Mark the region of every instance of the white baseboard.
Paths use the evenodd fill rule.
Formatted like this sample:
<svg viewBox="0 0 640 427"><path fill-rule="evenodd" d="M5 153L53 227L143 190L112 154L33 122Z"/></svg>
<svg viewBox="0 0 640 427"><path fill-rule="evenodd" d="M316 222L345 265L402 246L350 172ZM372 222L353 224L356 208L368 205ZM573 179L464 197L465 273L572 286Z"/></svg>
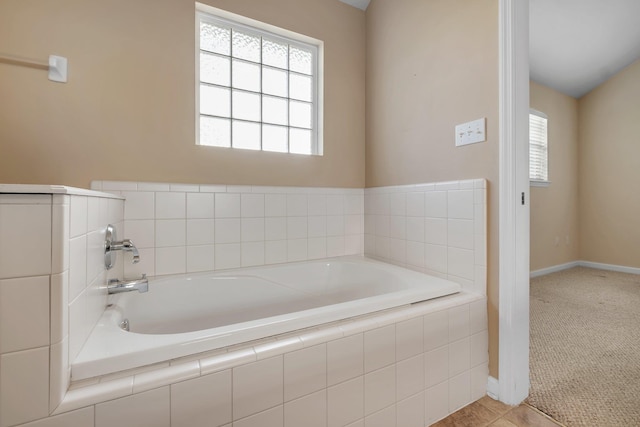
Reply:
<svg viewBox="0 0 640 427"><path fill-rule="evenodd" d="M616 265L586 261L574 261L563 264L553 266L533 271L530 272L530 278L533 278L561 271L579 266L603 270L613 271L634 274L640 274L640 268Z"/></svg>
<svg viewBox="0 0 640 427"><path fill-rule="evenodd" d="M593 268L602 270L606 270L626 273L635 274L640 274L640 268L631 267L609 264L601 263L585 261L580 261L579 264L580 266Z"/></svg>
<svg viewBox="0 0 640 427"><path fill-rule="evenodd" d="M487 386L487 395L493 399L495 400L499 400L499 383L497 379L491 376L488 377Z"/></svg>
<svg viewBox="0 0 640 427"><path fill-rule="evenodd" d="M581 265L579 261L570 262L541 269L530 272L530 278L533 278L561 271L575 267Z"/></svg>

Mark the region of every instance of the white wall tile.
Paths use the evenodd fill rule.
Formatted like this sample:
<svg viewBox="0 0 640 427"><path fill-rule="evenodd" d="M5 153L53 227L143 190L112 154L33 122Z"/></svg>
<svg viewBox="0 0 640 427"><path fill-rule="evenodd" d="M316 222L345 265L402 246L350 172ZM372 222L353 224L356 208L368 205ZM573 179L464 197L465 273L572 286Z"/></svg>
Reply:
<svg viewBox="0 0 640 427"><path fill-rule="evenodd" d="M345 214L350 215L364 215L364 194L349 194L345 196Z"/></svg>
<svg viewBox="0 0 640 427"><path fill-rule="evenodd" d="M130 219L155 219L155 192L123 192L122 194L126 199L124 206L125 206L124 212L125 220Z"/></svg>
<svg viewBox="0 0 640 427"><path fill-rule="evenodd" d="M0 204L0 278L8 278L43 275L51 273L51 228L52 210L51 205L24 205Z"/></svg>
<svg viewBox="0 0 640 427"><path fill-rule="evenodd" d="M327 216L308 216L308 224L307 228L308 232L308 237L312 238L313 237L325 237L327 234Z"/></svg>
<svg viewBox="0 0 640 427"><path fill-rule="evenodd" d="M344 215L345 211L345 203L343 195L328 195L326 200L327 206L327 215Z"/></svg>
<svg viewBox="0 0 640 427"><path fill-rule="evenodd" d="M425 395L425 417L426 425L430 425L441 419L445 418L449 413L449 384L447 380L441 383L427 389Z"/></svg>
<svg viewBox="0 0 640 427"><path fill-rule="evenodd" d="M470 365L470 343L469 338L465 338L458 341L453 342L449 344L449 377L455 376L469 369Z"/></svg>
<svg viewBox="0 0 640 427"><path fill-rule="evenodd" d="M314 238L308 238L308 251L307 255L308 259L319 259L327 257L327 241L326 237L318 237Z"/></svg>
<svg viewBox="0 0 640 427"><path fill-rule="evenodd" d="M328 388L328 427L340 427L364 417L364 377L361 376Z"/></svg>
<svg viewBox="0 0 640 427"><path fill-rule="evenodd" d="M269 264L282 263L287 261L287 240L278 240L276 241L269 241L265 242L265 263Z"/></svg>
<svg viewBox="0 0 640 427"><path fill-rule="evenodd" d="M233 243L239 243L241 240L241 219L215 219L215 240L216 244Z"/></svg>
<svg viewBox="0 0 640 427"><path fill-rule="evenodd" d="M171 422L170 413L170 388L167 386L153 390L102 403L96 405L95 422L95 427L129 426L142 427L169 427Z"/></svg>
<svg viewBox="0 0 640 427"><path fill-rule="evenodd" d="M70 240L70 259L69 282L69 299L72 300L76 298L87 286L87 240L86 235L84 235Z"/></svg>
<svg viewBox="0 0 640 427"><path fill-rule="evenodd" d="M171 425L175 427L182 427L219 426L232 421L232 384L231 369L221 372L178 383L171 385Z"/></svg>
<svg viewBox="0 0 640 427"><path fill-rule="evenodd" d="M0 407L2 411L0 415L0 427L7 427L45 417L49 414L49 346L34 349L0 355Z"/></svg>
<svg viewBox="0 0 640 427"><path fill-rule="evenodd" d="M435 245L429 244L425 244L425 266L427 269L443 273L447 273L449 264L448 263L448 251L446 246Z"/></svg>
<svg viewBox="0 0 640 427"><path fill-rule="evenodd" d="M434 191L432 192L425 192L425 217L443 218L447 217L447 191Z"/></svg>
<svg viewBox="0 0 640 427"><path fill-rule="evenodd" d="M417 355L423 352L423 340L424 338L423 317L417 317L396 324L396 360L403 360Z"/></svg>
<svg viewBox="0 0 640 427"><path fill-rule="evenodd" d="M475 367L470 370L470 400L475 401L481 398L487 394L487 385L489 373L488 372L488 364L482 364Z"/></svg>
<svg viewBox="0 0 640 427"><path fill-rule="evenodd" d="M155 247L155 220L128 220L124 222L124 226L123 235L130 239L138 249L143 248L151 248Z"/></svg>
<svg viewBox="0 0 640 427"><path fill-rule="evenodd" d="M431 387L448 379L449 377L449 349L447 345L425 353L425 387Z"/></svg>
<svg viewBox="0 0 640 427"><path fill-rule="evenodd" d="M330 215L326 217L327 225L327 236L343 236L345 233L345 223L343 215Z"/></svg>
<svg viewBox="0 0 640 427"><path fill-rule="evenodd" d="M466 304L448 309L449 337L449 342L457 341L469 336L470 323L469 322L469 305L467 304Z"/></svg>
<svg viewBox="0 0 640 427"><path fill-rule="evenodd" d="M155 254L156 250L152 248L143 248L139 250L140 259L139 263L134 264L121 262L120 265L124 264L123 267L123 271L124 277L130 278L131 277L140 277L143 273L152 276L156 275L155 270Z"/></svg>
<svg viewBox="0 0 640 427"><path fill-rule="evenodd" d="M470 325L469 332L471 334L475 334L488 328L487 311L487 303L486 299L481 299L483 300L475 301L469 304L469 321Z"/></svg>
<svg viewBox="0 0 640 427"><path fill-rule="evenodd" d="M241 194L241 216L244 218L261 218L265 216L265 198L264 194Z"/></svg>
<svg viewBox="0 0 640 427"><path fill-rule="evenodd" d="M57 274L69 269L69 253L70 225L69 221L70 215L70 208L69 204L54 204L52 207L52 233L51 274Z"/></svg>
<svg viewBox="0 0 640 427"><path fill-rule="evenodd" d="M448 258L448 274L464 278L464 279L473 280L475 275L474 266L474 254L472 250L453 248L448 248L447 256Z"/></svg>
<svg viewBox="0 0 640 427"><path fill-rule="evenodd" d="M49 398L50 400L49 407L50 413L60 404L66 393L69 387L70 378L69 371L69 345L68 338L66 338L50 347L50 374L49 385L50 391Z"/></svg>
<svg viewBox="0 0 640 427"><path fill-rule="evenodd" d="M286 198L287 216L308 216L308 206L307 195L295 194L288 194Z"/></svg>
<svg viewBox="0 0 640 427"><path fill-rule="evenodd" d="M364 401L365 416L369 415L382 409L394 403L396 398L396 365L391 365L384 368L365 374L364 378L365 402Z"/></svg>
<svg viewBox="0 0 640 427"><path fill-rule="evenodd" d="M0 353L7 353L49 345L50 340L49 327L49 276L23 278L0 280Z"/></svg>
<svg viewBox="0 0 640 427"><path fill-rule="evenodd" d="M424 217L407 217L406 222L406 236L407 240L411 241L420 242L425 242L425 221Z"/></svg>
<svg viewBox="0 0 640 427"><path fill-rule="evenodd" d="M257 242L245 242L241 244L241 265L244 267L264 265L265 263L265 242L261 241Z"/></svg>
<svg viewBox="0 0 640 427"><path fill-rule="evenodd" d="M397 403L397 427L424 427L425 425L424 419L425 409L425 402L424 393L421 392Z"/></svg>
<svg viewBox="0 0 640 427"><path fill-rule="evenodd" d="M222 269L239 268L241 265L241 246L238 242L233 244L215 244L215 259L214 263L216 269Z"/></svg>
<svg viewBox="0 0 640 427"><path fill-rule="evenodd" d="M406 215L409 216L420 217L424 217L425 213L425 196L423 192L410 192L406 194Z"/></svg>
<svg viewBox="0 0 640 427"><path fill-rule="evenodd" d="M308 215L311 216L326 215L327 209L326 195L317 195L309 195L308 200Z"/></svg>
<svg viewBox="0 0 640 427"><path fill-rule="evenodd" d="M20 427L94 427L94 406L90 406L78 410L65 413L26 424L25 424Z"/></svg>
<svg viewBox="0 0 640 427"><path fill-rule="evenodd" d="M137 184L137 190L140 191L151 191L155 192L162 191L170 191L170 187L171 188L169 183L160 183L144 182L140 182L138 183Z"/></svg>
<svg viewBox="0 0 640 427"><path fill-rule="evenodd" d="M283 403L283 357L280 356L263 360L237 367L233 369L233 416L234 420L246 417L272 407Z"/></svg>
<svg viewBox="0 0 640 427"><path fill-rule="evenodd" d="M425 376L424 371L424 355L421 353L414 357L398 362L396 366L396 373L397 387L396 385L397 401L402 400L422 391L424 388L424 380Z"/></svg>
<svg viewBox="0 0 640 427"><path fill-rule="evenodd" d="M402 265L406 263L406 240L401 239L389 238L389 258L397 262Z"/></svg>
<svg viewBox="0 0 640 427"><path fill-rule="evenodd" d="M232 426L236 427L284 427L284 412L283 405L281 405L276 407L234 422Z"/></svg>
<svg viewBox="0 0 640 427"><path fill-rule="evenodd" d="M76 299L71 301L68 308L69 310L69 356L70 360L74 360L78 354L84 343L87 335L87 331L88 323L86 318L87 316L87 309L86 294L83 290Z"/></svg>
<svg viewBox="0 0 640 427"><path fill-rule="evenodd" d="M488 332L489 331L485 330L481 332L473 335L469 336L470 350L470 366L473 367L484 363L484 364L488 363L489 358L488 353Z"/></svg>
<svg viewBox="0 0 640 427"><path fill-rule="evenodd" d="M265 240L285 240L287 237L287 217L272 217L270 218L265 218Z"/></svg>
<svg viewBox="0 0 640 427"><path fill-rule="evenodd" d="M397 406L393 405L370 415L365 418L365 427L396 427L396 407Z"/></svg>
<svg viewBox="0 0 640 427"><path fill-rule="evenodd" d="M215 218L239 218L241 213L241 205L240 194L228 193L215 193Z"/></svg>
<svg viewBox="0 0 640 427"><path fill-rule="evenodd" d="M155 219L182 219L186 218L186 195L182 192L158 192L155 196Z"/></svg>
<svg viewBox="0 0 640 427"><path fill-rule="evenodd" d="M376 215L376 221L375 232L377 236L388 237L390 236L390 217L387 215Z"/></svg>
<svg viewBox="0 0 640 427"><path fill-rule="evenodd" d="M470 403L470 375L469 371L465 371L465 372L453 378L449 379L449 410L451 413Z"/></svg>
<svg viewBox="0 0 640 427"><path fill-rule="evenodd" d="M285 194L265 194L265 217L282 217L287 215L287 198Z"/></svg>
<svg viewBox="0 0 640 427"><path fill-rule="evenodd" d="M363 375L364 371L364 338L363 333L351 336L332 341L327 344L327 370L328 385L332 385Z"/></svg>
<svg viewBox="0 0 640 427"><path fill-rule="evenodd" d="M425 234L424 241L427 243L435 245L447 245L448 239L448 233L447 220L440 218L425 218L424 223Z"/></svg>
<svg viewBox="0 0 640 427"><path fill-rule="evenodd" d="M76 237L87 233L88 227L88 198L84 196L77 196L73 195L70 200L70 237Z"/></svg>
<svg viewBox="0 0 640 427"><path fill-rule="evenodd" d="M345 221L345 234L350 235L363 234L364 230L363 219L362 215L347 215L344 217Z"/></svg>
<svg viewBox="0 0 640 427"><path fill-rule="evenodd" d="M294 240L287 240L287 262L303 261L307 259L307 239L298 239Z"/></svg>
<svg viewBox="0 0 640 427"><path fill-rule="evenodd" d="M162 220L156 220L156 235L155 239L157 248L176 246L186 246L186 220L182 219L164 219Z"/></svg>
<svg viewBox="0 0 640 427"><path fill-rule="evenodd" d="M406 239L406 217L402 216L391 216L389 222L389 237L397 239Z"/></svg>
<svg viewBox="0 0 640 427"><path fill-rule="evenodd" d="M284 354L284 396L285 402L326 388L327 384L327 349L326 344L319 345Z"/></svg>
<svg viewBox="0 0 640 427"><path fill-rule="evenodd" d="M186 251L186 270L188 273L209 271L213 270L215 266L214 262L215 258L215 245L199 245L197 246L187 246Z"/></svg>
<svg viewBox="0 0 640 427"><path fill-rule="evenodd" d="M345 238L342 236L328 236L327 239L327 257L334 257L341 256L345 255Z"/></svg>
<svg viewBox="0 0 640 427"><path fill-rule="evenodd" d="M345 255L363 255L363 243L364 245L363 238L364 237L361 233L360 235L347 235L345 238Z"/></svg>
<svg viewBox="0 0 640 427"><path fill-rule="evenodd" d="M445 345L449 342L449 313L445 310L434 312L435 313L430 313L424 316L424 347L425 351L432 350Z"/></svg>
<svg viewBox="0 0 640 427"><path fill-rule="evenodd" d="M180 274L186 272L186 247L182 246L177 246L175 247L158 248L154 251L156 256L155 263L155 275Z"/></svg>
<svg viewBox="0 0 640 427"><path fill-rule="evenodd" d="M186 218L191 219L209 219L214 218L214 194L210 193L187 193L186 198Z"/></svg>
<svg viewBox="0 0 640 427"><path fill-rule="evenodd" d="M87 264L86 275L86 282L90 283L101 273L105 271L104 254L105 230L98 230L87 234L87 253L86 260ZM132 258L132 254L127 252L124 256L125 262L131 262Z"/></svg>
<svg viewBox="0 0 640 427"><path fill-rule="evenodd" d="M447 196L448 200L448 218L465 219L473 219L474 209L473 211L474 199L474 195L473 190L460 190L456 191L449 191Z"/></svg>
<svg viewBox="0 0 640 427"><path fill-rule="evenodd" d="M453 247L473 250L474 241L473 226L473 221L467 220L449 219L447 224L448 242L448 247Z"/></svg>
<svg viewBox="0 0 640 427"><path fill-rule="evenodd" d="M395 330L395 325L391 325L365 332L364 335L364 365L365 373L373 371L389 365L396 361L395 348L396 335Z"/></svg>
<svg viewBox="0 0 640 427"><path fill-rule="evenodd" d="M59 343L64 337L68 335L68 306L69 276L68 270L60 274L52 275L50 281L50 343ZM5 313L4 308L0 313ZM1 331L0 338L4 335ZM0 353L4 352L0 349Z"/></svg>
<svg viewBox="0 0 640 427"><path fill-rule="evenodd" d="M188 219L186 222L186 237L187 245L198 245L211 244L215 243L215 219Z"/></svg>
<svg viewBox="0 0 640 427"><path fill-rule="evenodd" d="M406 263L413 266L420 267L424 267L425 263L425 244L421 242L407 241L406 244Z"/></svg>
<svg viewBox="0 0 640 427"><path fill-rule="evenodd" d="M241 221L241 242L259 242L265 240L265 221L263 217L259 218L243 218Z"/></svg>
<svg viewBox="0 0 640 427"><path fill-rule="evenodd" d="M287 239L301 239L307 237L307 224L308 220L306 216L301 216L297 217L287 217Z"/></svg>
<svg viewBox="0 0 640 427"><path fill-rule="evenodd" d="M284 426L287 427L327 427L327 392L325 389L290 402L284 404Z"/></svg>

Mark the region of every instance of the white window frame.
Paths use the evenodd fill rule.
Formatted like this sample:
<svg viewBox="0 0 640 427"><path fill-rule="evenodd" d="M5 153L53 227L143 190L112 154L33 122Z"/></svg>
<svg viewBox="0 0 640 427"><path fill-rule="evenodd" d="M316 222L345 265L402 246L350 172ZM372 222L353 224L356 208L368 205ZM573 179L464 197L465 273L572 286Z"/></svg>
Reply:
<svg viewBox="0 0 640 427"><path fill-rule="evenodd" d="M292 46L311 51L313 57L312 76L312 91L311 106L312 110L311 127L312 138L311 143L311 155L323 156L323 64L324 60L323 49L323 42L319 40L242 16L226 11L196 2L195 31L195 73L195 112L196 145L204 147L219 148L239 148L237 147L218 147L200 144L200 78L200 21L209 22L215 25L221 25L242 30L244 32L260 37L265 36L272 40L288 44ZM262 139L260 149L250 151L265 151L272 154L279 154L310 155L289 152L282 152L262 150ZM296 128L288 123L286 129ZM258 123L262 126L263 123L261 119Z"/></svg>
<svg viewBox="0 0 640 427"><path fill-rule="evenodd" d="M546 179L532 178L531 175L531 162L529 165L529 172L530 186L537 187L545 187L549 186L550 182L549 177L550 168L549 149L548 126L548 116L544 113L534 109L530 109L529 114L529 120L531 120L531 116L535 116L543 119L547 121L547 132L545 136L546 156L547 154L546 165ZM531 151L531 128L529 131L529 148Z"/></svg>

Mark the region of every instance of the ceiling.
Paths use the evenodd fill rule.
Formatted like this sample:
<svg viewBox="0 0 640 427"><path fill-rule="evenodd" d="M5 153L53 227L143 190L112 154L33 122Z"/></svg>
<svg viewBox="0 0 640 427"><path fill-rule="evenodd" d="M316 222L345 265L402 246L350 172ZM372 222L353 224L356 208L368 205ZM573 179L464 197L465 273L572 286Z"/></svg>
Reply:
<svg viewBox="0 0 640 427"><path fill-rule="evenodd" d="M530 73L533 80L575 98L579 98L604 82L640 57L640 0L530 0ZM364 11L369 4L370 0L340 0Z"/></svg>
<svg viewBox="0 0 640 427"><path fill-rule="evenodd" d="M530 71L531 79L575 98L583 96L640 57L640 0L530 0Z"/></svg>

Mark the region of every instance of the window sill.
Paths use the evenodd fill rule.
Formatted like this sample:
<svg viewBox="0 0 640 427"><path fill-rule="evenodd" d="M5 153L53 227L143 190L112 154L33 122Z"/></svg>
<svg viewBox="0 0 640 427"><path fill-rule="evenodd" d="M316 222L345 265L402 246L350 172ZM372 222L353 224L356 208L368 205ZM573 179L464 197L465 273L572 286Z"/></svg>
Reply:
<svg viewBox="0 0 640 427"><path fill-rule="evenodd" d="M551 182L549 181L531 180L530 181L530 187L549 187L549 186Z"/></svg>

